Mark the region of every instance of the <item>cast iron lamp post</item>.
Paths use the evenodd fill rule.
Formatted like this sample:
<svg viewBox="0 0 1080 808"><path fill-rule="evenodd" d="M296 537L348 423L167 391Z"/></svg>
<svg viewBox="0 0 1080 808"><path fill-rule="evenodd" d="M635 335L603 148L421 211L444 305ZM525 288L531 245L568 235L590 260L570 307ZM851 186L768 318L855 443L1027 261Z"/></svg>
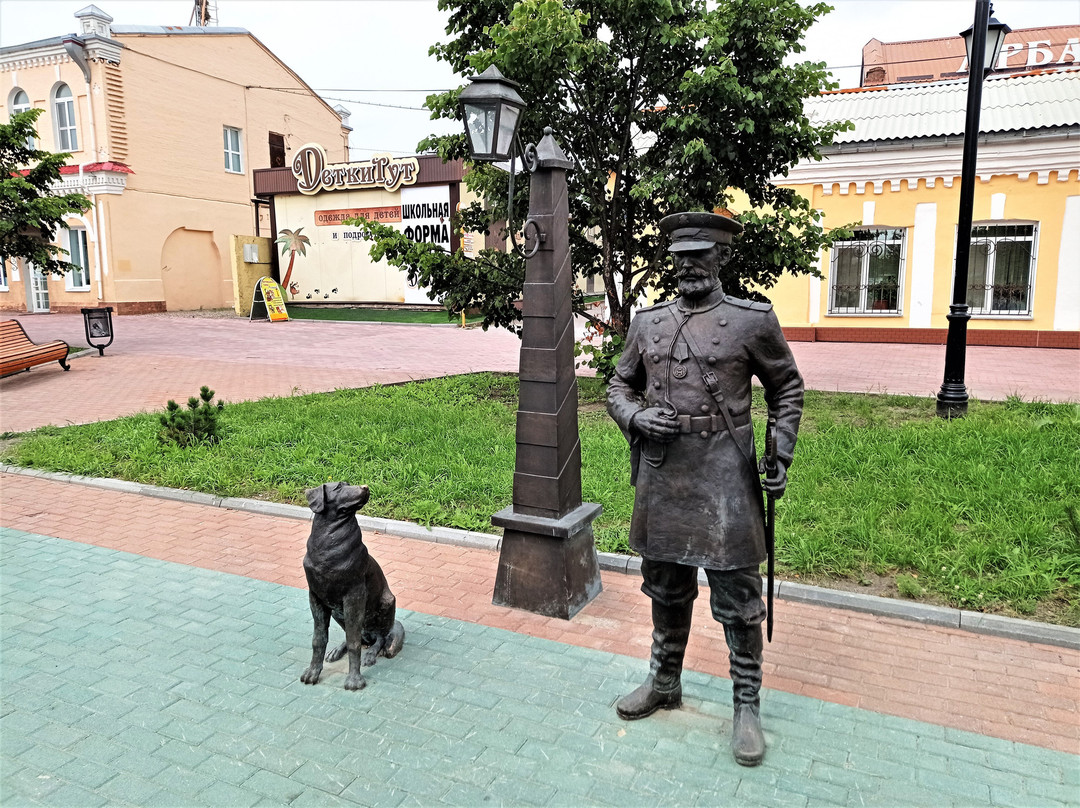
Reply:
<svg viewBox="0 0 1080 808"><path fill-rule="evenodd" d="M581 455L577 415L578 399L574 360L574 328L571 302L573 275L569 253L567 173L574 165L559 148L549 126L539 144L524 149L525 166L532 172L529 215L524 227L526 267L522 309L523 320L519 366L519 407L516 418L516 453L512 505L492 515L492 523L504 529L493 599L495 603L568 620L601 591L601 585L592 525L602 506L581 501ZM493 65L461 92L460 103L474 160L492 162L510 159L517 125L524 104L515 87ZM512 240L514 226L508 216ZM511 190L514 166L510 164Z"/></svg>
<svg viewBox="0 0 1080 808"><path fill-rule="evenodd" d="M976 0L975 20L972 26L961 34L966 42L969 72L961 176L953 293L948 322L944 377L937 399L936 414L944 418L960 417L966 415L969 398L965 382L967 324L970 318L967 302L968 270L972 223L982 88L984 77L995 65L1009 27L991 18L992 8L990 0Z"/></svg>

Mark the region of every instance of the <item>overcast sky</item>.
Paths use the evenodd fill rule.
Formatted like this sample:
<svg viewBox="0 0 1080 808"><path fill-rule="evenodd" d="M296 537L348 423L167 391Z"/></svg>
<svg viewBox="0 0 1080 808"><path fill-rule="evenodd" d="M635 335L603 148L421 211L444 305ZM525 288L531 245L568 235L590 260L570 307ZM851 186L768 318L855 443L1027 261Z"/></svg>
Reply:
<svg viewBox="0 0 1080 808"><path fill-rule="evenodd" d="M461 79L427 53L429 46L445 37L445 20L435 0L216 0L218 25L247 28L332 105L343 103L351 112L353 158L365 159L375 152L413 153L418 140L433 132L455 131L456 125L430 121L426 111L393 107L420 108L427 93L460 85ZM862 47L871 37L890 42L955 35L972 24L975 0L832 0L833 9L808 34L805 58L828 63L842 87L858 86ZM0 0L0 47L78 31L74 12L90 4L87 0ZM995 15L1014 29L1080 23L1080 3L1076 0L996 0ZM194 0L94 0L119 25L188 25Z"/></svg>

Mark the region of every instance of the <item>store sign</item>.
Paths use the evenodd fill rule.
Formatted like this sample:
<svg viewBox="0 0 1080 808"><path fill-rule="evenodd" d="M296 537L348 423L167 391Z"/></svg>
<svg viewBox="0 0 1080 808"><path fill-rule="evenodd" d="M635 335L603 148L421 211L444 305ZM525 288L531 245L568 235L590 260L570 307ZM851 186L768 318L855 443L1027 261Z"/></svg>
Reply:
<svg viewBox="0 0 1080 808"><path fill-rule="evenodd" d="M379 189L393 192L404 186L412 185L418 180L419 164L415 157L393 158L388 155L377 155L370 161L343 163L328 163L324 149L319 144L307 144L298 150L292 161L292 172L296 178L299 192L310 195L322 190L333 191L356 189Z"/></svg>
<svg viewBox="0 0 1080 808"><path fill-rule="evenodd" d="M1054 43L1048 40L1023 41L1006 43L1001 50L995 69L1002 70L1020 66L1019 58L1024 58L1023 67L1036 69L1053 65L1076 65L1080 57L1080 38L1069 38L1056 56L1052 49ZM968 61L965 55L957 72L965 74L968 70Z"/></svg>
<svg viewBox="0 0 1080 808"><path fill-rule="evenodd" d="M381 207L357 208L333 210L315 210L315 226L334 226L343 224L346 220L359 218L380 223L396 223L402 221L402 211L401 206L385 206Z"/></svg>
<svg viewBox="0 0 1080 808"><path fill-rule="evenodd" d="M418 188L402 189L401 221L397 228L408 238L414 242L435 244L450 250L451 231L449 186L427 186Z"/></svg>

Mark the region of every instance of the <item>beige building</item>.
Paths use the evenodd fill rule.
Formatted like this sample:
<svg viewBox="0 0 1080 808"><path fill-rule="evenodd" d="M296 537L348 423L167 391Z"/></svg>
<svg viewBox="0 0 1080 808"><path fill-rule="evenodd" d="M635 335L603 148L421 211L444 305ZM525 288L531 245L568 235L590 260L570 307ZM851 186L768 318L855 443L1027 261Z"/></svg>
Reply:
<svg viewBox="0 0 1080 808"><path fill-rule="evenodd" d="M70 154L61 190L86 194L95 205L85 216L68 218L71 229L57 232L58 242L82 270L47 278L18 261L8 260L0 273L0 311L75 311L84 306L112 305L118 314L234 306L231 236L257 233L271 237L266 209L255 207L253 169L288 166L296 149L309 142L323 143L330 161L347 160L347 113L332 108L248 31L240 28L113 25L113 18L93 5L76 12L77 33L0 49L0 115L5 120L16 111L39 107L38 147Z"/></svg>

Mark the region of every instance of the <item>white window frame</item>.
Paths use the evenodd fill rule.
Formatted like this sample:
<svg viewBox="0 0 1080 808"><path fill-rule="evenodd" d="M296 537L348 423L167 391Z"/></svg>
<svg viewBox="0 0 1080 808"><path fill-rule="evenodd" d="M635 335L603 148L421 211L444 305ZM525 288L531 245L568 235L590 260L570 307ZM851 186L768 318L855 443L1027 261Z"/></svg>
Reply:
<svg viewBox="0 0 1080 808"><path fill-rule="evenodd" d="M68 230L68 244L69 252L68 261L79 268L65 273L65 287L67 291L80 292L90 291L91 287L87 233L85 228L73 227Z"/></svg>
<svg viewBox="0 0 1080 808"><path fill-rule="evenodd" d="M1010 319L1031 320L1034 316L1033 310L1038 250L1039 222L1030 220L993 220L973 222L972 227L973 238L969 250L968 283L965 300L968 304L970 317L982 319ZM1027 300L1026 310L1018 311L994 307L993 288L995 284L997 245L1004 241L1009 242L1026 241L1030 243L1030 259L1028 267ZM976 254L974 245L988 241L993 244L993 249L988 249L984 288L983 306L973 306L969 302L972 295L972 263ZM1019 228L1031 228L1030 234L1008 233L979 233L984 230L1006 230Z"/></svg>
<svg viewBox="0 0 1080 808"><path fill-rule="evenodd" d="M10 260L13 264L16 259L0 256L0 291L6 292L10 290L9 281L8 263Z"/></svg>
<svg viewBox="0 0 1080 808"><path fill-rule="evenodd" d="M57 151L62 152L75 152L80 151L76 115L75 95L67 83L60 83L53 89L52 110L55 131L55 139ZM69 95L61 96L61 92L66 90Z"/></svg>
<svg viewBox="0 0 1080 808"><path fill-rule="evenodd" d="M11 116L28 111L33 108L28 95L25 90L19 87L15 87L11 93L10 102ZM33 135L29 135L27 139L26 144L27 148L32 149L36 149L36 141ZM20 103L20 96L26 100Z"/></svg>
<svg viewBox="0 0 1080 808"><path fill-rule="evenodd" d="M903 315L908 228L883 225L874 225L855 228L854 232L855 238L834 242L831 252L828 290L829 294L827 316L842 317L898 317ZM897 271L895 308L880 308L870 303L871 284L869 279L870 259L874 252L886 249L894 244L899 250ZM839 305L837 291L838 261L846 246L851 249L860 244L865 246L860 263L859 283L855 286L859 298L854 305ZM883 234L885 238L878 238L877 234Z"/></svg>
<svg viewBox="0 0 1080 808"><path fill-rule="evenodd" d="M243 174L242 129L225 125L223 129L224 159L225 170L229 173ZM230 134L234 142L230 143Z"/></svg>

